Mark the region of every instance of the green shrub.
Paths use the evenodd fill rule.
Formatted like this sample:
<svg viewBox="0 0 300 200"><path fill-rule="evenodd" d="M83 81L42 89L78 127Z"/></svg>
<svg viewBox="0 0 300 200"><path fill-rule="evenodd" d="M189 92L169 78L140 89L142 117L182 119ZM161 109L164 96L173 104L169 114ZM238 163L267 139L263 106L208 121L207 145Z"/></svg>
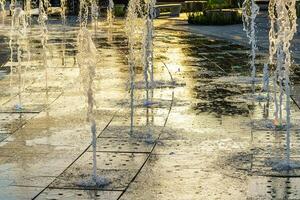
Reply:
<svg viewBox="0 0 300 200"><path fill-rule="evenodd" d="M124 17L126 13L125 9L125 5L121 4L116 4L114 8L114 15L117 17Z"/></svg>
<svg viewBox="0 0 300 200"><path fill-rule="evenodd" d="M229 3L228 5L226 0L208 0L208 4L207 8L210 9L218 9L227 8L229 7Z"/></svg>
<svg viewBox="0 0 300 200"><path fill-rule="evenodd" d="M238 8L241 3L242 3L241 0L208 0L208 4L207 8L210 9L216 9L233 8Z"/></svg>
<svg viewBox="0 0 300 200"><path fill-rule="evenodd" d="M226 11L218 10L207 10L209 11L192 13L188 16L188 21L190 24L209 25L226 25L242 23L242 14L235 10Z"/></svg>

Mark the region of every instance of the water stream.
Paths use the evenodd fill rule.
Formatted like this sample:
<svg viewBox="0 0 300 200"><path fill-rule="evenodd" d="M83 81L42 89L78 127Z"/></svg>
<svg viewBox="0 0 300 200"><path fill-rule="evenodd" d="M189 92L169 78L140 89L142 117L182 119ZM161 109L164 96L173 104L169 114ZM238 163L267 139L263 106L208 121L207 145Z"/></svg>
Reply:
<svg viewBox="0 0 300 200"><path fill-rule="evenodd" d="M252 88L254 94L255 92L255 87L256 67L256 63L255 65L257 47L256 32L256 18L259 12L259 7L255 2L255 0L245 0L243 4L243 26L248 38L249 38L249 43L251 46L251 58L250 62L251 68Z"/></svg>
<svg viewBox="0 0 300 200"><path fill-rule="evenodd" d="M80 28L77 39L78 52L77 56L77 60L80 71L81 83L84 94L86 98L87 106L87 120L90 124L92 143L91 141L93 152L93 160L92 179L84 180L78 184L85 187L91 187L95 186L98 187L102 187L111 183L105 178L97 175L97 159L96 155L97 147L97 131L96 120L94 114L95 101L94 92L94 79L96 74L97 56L98 53L90 32L87 27L88 22L89 10L93 3L87 0L82 0L80 6L80 15L79 13ZM94 13L91 17L93 18Z"/></svg>
<svg viewBox="0 0 300 200"><path fill-rule="evenodd" d="M274 73L274 79L275 95L277 91L276 86L277 82L279 82L280 91L279 102L279 106L277 100L277 96L275 96L275 107L276 107L275 114L275 120L278 120L278 109L279 111L279 118L281 121L283 116L282 112L283 94L285 94L285 98L286 102L285 109L286 120L285 124L286 136L286 156L285 160L278 163L274 166L274 169L281 170L290 170L297 167L290 159L290 150L291 146L290 141L291 116L290 107L290 78L291 56L291 52L290 48L292 39L297 31L296 26L297 28L296 1L294 0L271 0L269 6L270 14L271 28L269 33L270 45L270 63L274 63L275 55L277 60L276 65L277 63L276 69Z"/></svg>

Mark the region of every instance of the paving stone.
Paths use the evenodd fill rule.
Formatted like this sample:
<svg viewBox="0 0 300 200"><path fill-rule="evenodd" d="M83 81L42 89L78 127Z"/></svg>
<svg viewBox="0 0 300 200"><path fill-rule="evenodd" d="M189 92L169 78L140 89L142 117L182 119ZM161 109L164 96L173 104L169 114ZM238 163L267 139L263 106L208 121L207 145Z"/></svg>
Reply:
<svg viewBox="0 0 300 200"><path fill-rule="evenodd" d="M0 199L11 200L15 200L19 199L26 200L30 200L42 190L42 188L36 187L23 187L13 186L9 186L7 187L1 187Z"/></svg>
<svg viewBox="0 0 300 200"><path fill-rule="evenodd" d="M117 200L119 196L122 193L119 191L106 191L90 190L86 190L66 189L46 189L43 193L36 198L38 200L50 199L54 200L75 200L73 199L80 200L87 200L91 199L98 200Z"/></svg>

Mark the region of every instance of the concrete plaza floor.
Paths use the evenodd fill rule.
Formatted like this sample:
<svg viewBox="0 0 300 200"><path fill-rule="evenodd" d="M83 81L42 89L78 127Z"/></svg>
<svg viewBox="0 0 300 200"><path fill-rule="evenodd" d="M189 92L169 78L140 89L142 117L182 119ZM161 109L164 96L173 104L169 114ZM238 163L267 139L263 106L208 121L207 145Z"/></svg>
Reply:
<svg viewBox="0 0 300 200"><path fill-rule="evenodd" d="M251 97L251 85L249 81L249 51L246 47L224 40L166 26L163 20L158 22L155 32L154 49L155 80L158 86L150 90L151 105L145 104L147 91L140 85L143 81L143 72L141 67L136 68L137 84L133 100L128 93L129 71L127 59L128 52L123 20L117 20L112 30L102 21L93 37L98 52L95 83L97 136L97 174L108 179L110 183L104 187L81 187L80 182L89 178L92 171L91 135L89 125L86 121L86 100L81 90L78 64L75 58L78 27L69 25L64 29L53 19L49 26L48 67L43 66L38 26L34 25L31 29L29 41L31 50L30 63L25 58L19 71L15 54L12 62L7 62L1 67L0 88L0 125L0 199L68 199L135 200L155 199L159 200L224 199L300 199L300 173L298 169L285 173L275 171L267 164L269 160L284 159L285 132L271 127L274 109L272 101L254 101ZM298 162L300 158L300 112L296 104L292 103L292 160ZM267 95L261 91L262 66L267 58L265 53L260 53L257 60L258 74L257 93L262 96ZM2 52L8 51L9 25L0 29ZM176 82L172 84L168 69ZM130 118L134 118L134 126L130 125ZM135 108L129 107L132 100ZM18 104L23 109L17 109Z"/></svg>

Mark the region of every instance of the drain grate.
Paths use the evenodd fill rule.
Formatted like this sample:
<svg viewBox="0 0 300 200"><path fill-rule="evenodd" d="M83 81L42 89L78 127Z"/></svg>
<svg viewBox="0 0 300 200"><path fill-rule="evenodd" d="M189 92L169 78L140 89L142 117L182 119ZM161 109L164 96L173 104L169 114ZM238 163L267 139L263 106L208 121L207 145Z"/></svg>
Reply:
<svg viewBox="0 0 300 200"><path fill-rule="evenodd" d="M291 178L287 177L283 178L275 177L265 177L255 176L250 178L249 182L248 187L247 199L300 199L300 179L298 178Z"/></svg>
<svg viewBox="0 0 300 200"><path fill-rule="evenodd" d="M284 162L286 158L285 159L286 153L286 136L285 131L254 131L253 134L253 142L252 140L253 147L251 150L253 154L251 164L251 173L255 175L265 176L284 177L300 177L300 169L295 169L288 171L279 171L273 170L280 164ZM300 164L300 146L298 142L298 139L300 136L298 131L293 130L291 133L291 161L296 164Z"/></svg>
<svg viewBox="0 0 300 200"><path fill-rule="evenodd" d="M97 141L97 151L106 152L110 152L137 153L149 153L151 150L153 146L153 144L149 144L143 141L144 140L140 140L129 138L123 138L125 139L119 138L98 138ZM92 151L92 148L90 148L89 151Z"/></svg>

